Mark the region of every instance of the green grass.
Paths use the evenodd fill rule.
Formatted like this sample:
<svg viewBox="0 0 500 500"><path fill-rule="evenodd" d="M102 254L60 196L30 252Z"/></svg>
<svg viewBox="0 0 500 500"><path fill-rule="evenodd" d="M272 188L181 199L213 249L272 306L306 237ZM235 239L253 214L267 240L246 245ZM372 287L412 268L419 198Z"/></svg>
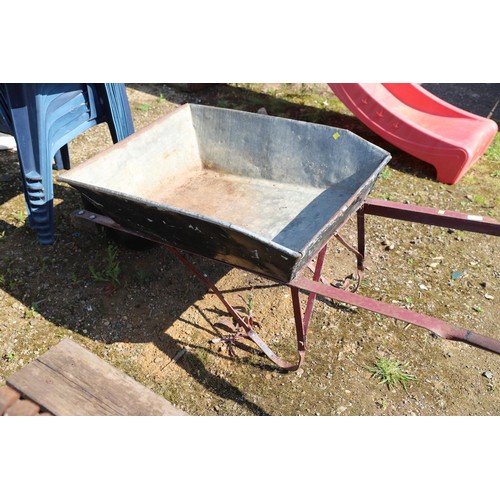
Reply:
<svg viewBox="0 0 500 500"><path fill-rule="evenodd" d="M368 367L368 370L372 373L372 377L380 379L380 384L386 384L389 389L395 388L398 384L401 384L407 393L407 383L416 380L416 376L404 371L404 367L406 366L397 361L382 357L380 357L373 367Z"/></svg>
<svg viewBox="0 0 500 500"><path fill-rule="evenodd" d="M121 266L118 257L117 249L112 245L108 245L106 252L106 265L102 271L98 271L91 265L89 266L89 270L92 277L95 281L100 282L110 283L116 285L120 285Z"/></svg>
<svg viewBox="0 0 500 500"><path fill-rule="evenodd" d="M24 318L27 319L31 319L37 316L37 303L33 303L24 313Z"/></svg>
<svg viewBox="0 0 500 500"><path fill-rule="evenodd" d="M473 194L471 202L472 201L477 204L481 205L486 206L489 204L487 199L484 196L480 195L474 195Z"/></svg>
<svg viewBox="0 0 500 500"><path fill-rule="evenodd" d="M500 162L500 133L497 133L494 139L484 155L488 160L495 162Z"/></svg>
<svg viewBox="0 0 500 500"><path fill-rule="evenodd" d="M27 213L26 213L22 211L17 211L19 212L14 212L12 213L13 217L20 223L24 225L28 217Z"/></svg>
<svg viewBox="0 0 500 500"><path fill-rule="evenodd" d="M149 104L143 104L138 106L135 108L139 111L146 112L151 108L151 105Z"/></svg>
<svg viewBox="0 0 500 500"><path fill-rule="evenodd" d="M380 178L384 180L388 180L391 177L392 173L392 172L389 167L384 167L384 169L380 172L379 177Z"/></svg>

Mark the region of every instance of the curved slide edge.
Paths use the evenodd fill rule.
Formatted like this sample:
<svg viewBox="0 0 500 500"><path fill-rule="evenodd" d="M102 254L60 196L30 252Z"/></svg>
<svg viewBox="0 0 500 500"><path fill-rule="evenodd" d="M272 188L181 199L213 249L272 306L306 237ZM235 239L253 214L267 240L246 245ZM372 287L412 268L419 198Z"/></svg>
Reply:
<svg viewBox="0 0 500 500"><path fill-rule="evenodd" d="M437 172L437 180L443 183L456 184L484 153L493 140L498 130L497 124L492 120L468 112L450 104L434 95L419 85L408 83L328 83L329 87L351 112L373 131L398 148L434 166Z"/></svg>

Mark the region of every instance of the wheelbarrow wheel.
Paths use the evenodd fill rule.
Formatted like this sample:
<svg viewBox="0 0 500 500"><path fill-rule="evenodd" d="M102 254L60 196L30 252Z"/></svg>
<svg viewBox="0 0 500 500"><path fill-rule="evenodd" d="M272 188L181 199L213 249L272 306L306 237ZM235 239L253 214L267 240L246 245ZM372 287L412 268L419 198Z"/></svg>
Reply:
<svg viewBox="0 0 500 500"><path fill-rule="evenodd" d="M122 231L117 230L106 227L100 226L108 238L120 246L139 251L145 251L158 245L158 244L150 240L127 234ZM82 194L81 196L83 209L93 212L97 214L104 215L101 210Z"/></svg>

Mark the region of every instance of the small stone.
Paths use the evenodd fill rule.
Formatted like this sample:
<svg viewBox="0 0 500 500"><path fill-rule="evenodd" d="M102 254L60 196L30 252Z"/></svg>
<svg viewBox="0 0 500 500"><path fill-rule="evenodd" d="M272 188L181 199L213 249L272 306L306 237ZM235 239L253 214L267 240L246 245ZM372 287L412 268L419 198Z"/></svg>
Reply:
<svg viewBox="0 0 500 500"><path fill-rule="evenodd" d="M419 287L421 290L429 290L429 289L426 285L422 284L420 284Z"/></svg>
<svg viewBox="0 0 500 500"><path fill-rule="evenodd" d="M485 294L484 297L488 300L494 300L494 296L493 296L489 294Z"/></svg>
<svg viewBox="0 0 500 500"><path fill-rule="evenodd" d="M265 107L260 108L257 112L258 114L267 115L268 115L268 113Z"/></svg>
<svg viewBox="0 0 500 500"><path fill-rule="evenodd" d="M488 283L486 282L481 282L480 285L481 287L486 288L488 287Z"/></svg>
<svg viewBox="0 0 500 500"><path fill-rule="evenodd" d="M299 368L296 372L296 376L299 378L303 375L304 371L302 368Z"/></svg>
<svg viewBox="0 0 500 500"><path fill-rule="evenodd" d="M482 375L486 378L488 379L492 379L493 377L493 373L489 371L485 371Z"/></svg>
<svg viewBox="0 0 500 500"><path fill-rule="evenodd" d="M157 357L154 359L154 363L158 364L162 363L163 359L161 357Z"/></svg>

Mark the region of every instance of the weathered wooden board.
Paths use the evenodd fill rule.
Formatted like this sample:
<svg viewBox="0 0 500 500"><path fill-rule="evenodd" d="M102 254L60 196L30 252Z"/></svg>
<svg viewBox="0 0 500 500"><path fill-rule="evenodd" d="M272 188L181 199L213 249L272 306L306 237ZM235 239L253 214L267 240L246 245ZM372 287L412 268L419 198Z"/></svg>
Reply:
<svg viewBox="0 0 500 500"><path fill-rule="evenodd" d="M149 415L187 415L166 400L99 358L71 340L65 339L44 354L7 379L7 384L14 388L39 405L55 415L71 416L126 415L132 416Z"/></svg>

